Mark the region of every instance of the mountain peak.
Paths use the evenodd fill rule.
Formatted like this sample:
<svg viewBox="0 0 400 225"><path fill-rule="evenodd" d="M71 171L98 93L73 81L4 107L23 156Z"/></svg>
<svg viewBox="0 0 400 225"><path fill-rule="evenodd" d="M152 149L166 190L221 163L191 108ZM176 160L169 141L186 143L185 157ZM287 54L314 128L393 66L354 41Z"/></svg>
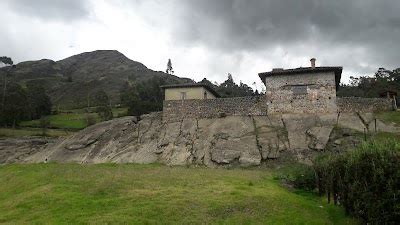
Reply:
<svg viewBox="0 0 400 225"><path fill-rule="evenodd" d="M113 68L118 68L123 67L126 69L128 68L135 71L145 70L149 69L146 66L139 62L134 61L128 58L123 54L118 51L114 50L95 50L97 51L87 52L72 56L62 60L58 61L62 68L67 69L68 73L74 73L76 68L85 68L85 71L91 73L113 70Z"/></svg>

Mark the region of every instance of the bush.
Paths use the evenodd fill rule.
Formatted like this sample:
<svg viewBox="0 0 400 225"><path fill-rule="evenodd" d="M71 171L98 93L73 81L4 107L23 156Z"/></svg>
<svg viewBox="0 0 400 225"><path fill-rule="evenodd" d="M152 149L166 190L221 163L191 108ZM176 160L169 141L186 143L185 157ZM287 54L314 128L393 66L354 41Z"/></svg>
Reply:
<svg viewBox="0 0 400 225"><path fill-rule="evenodd" d="M327 195L329 201L333 198L335 204L340 204L344 206L347 213L362 219L367 223L376 224L394 224L400 220L400 184L400 146L395 140L382 142L370 142L364 144L352 152L340 155L328 155L322 156L316 159L314 166L317 176L317 181L319 192Z"/></svg>
<svg viewBox="0 0 400 225"><path fill-rule="evenodd" d="M96 124L97 120L96 122L96 117L92 115L87 115L86 119L87 123L87 126L91 126L95 124Z"/></svg>
<svg viewBox="0 0 400 225"><path fill-rule="evenodd" d="M307 191L311 191L315 190L316 186L316 178L315 173L313 167L308 165L297 163L298 164L291 165L291 166L284 169L285 171L281 174L279 178L291 186L298 189L302 189Z"/></svg>

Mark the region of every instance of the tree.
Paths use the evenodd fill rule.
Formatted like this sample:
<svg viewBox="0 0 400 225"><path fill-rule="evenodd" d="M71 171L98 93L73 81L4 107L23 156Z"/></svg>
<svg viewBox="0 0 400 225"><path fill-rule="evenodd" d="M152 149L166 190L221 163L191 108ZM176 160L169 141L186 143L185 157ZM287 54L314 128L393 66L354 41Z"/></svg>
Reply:
<svg viewBox="0 0 400 225"><path fill-rule="evenodd" d="M113 118L112 110L110 104L109 105L110 100L108 95L102 90L99 90L95 95L95 101L97 105L97 107L96 111L101 119L107 121L105 120L109 120Z"/></svg>
<svg viewBox="0 0 400 225"><path fill-rule="evenodd" d="M174 74L174 71L172 65L171 59L168 59L167 67L166 72L168 74Z"/></svg>
<svg viewBox="0 0 400 225"><path fill-rule="evenodd" d="M7 77L10 70L9 68L4 75L3 93L2 104L2 112L5 108L5 104L7 88ZM1 58L0 56L0 62L4 63L6 65L13 65L13 62L11 58L6 56L2 56Z"/></svg>
<svg viewBox="0 0 400 225"><path fill-rule="evenodd" d="M142 106L137 88L135 84L131 84L127 83L125 83L120 93L121 103L126 106L128 107L128 115L137 116L141 116L146 111L144 111Z"/></svg>
<svg viewBox="0 0 400 225"><path fill-rule="evenodd" d="M42 136L47 136L48 127L50 126L50 122L49 118L45 117L41 117L40 120L40 126L42 130Z"/></svg>
<svg viewBox="0 0 400 225"><path fill-rule="evenodd" d="M7 65L13 65L13 62L11 58L6 56L2 56L1 58L0 56L0 62L1 62Z"/></svg>
<svg viewBox="0 0 400 225"><path fill-rule="evenodd" d="M227 80L225 81L217 87L215 88L218 93L223 97L238 97L251 96L255 95L255 94L252 88L240 81L240 85L237 85L234 81L232 74L229 73L228 76Z"/></svg>
<svg viewBox="0 0 400 225"><path fill-rule="evenodd" d="M362 97L373 98L380 97L380 93L387 91L394 91L399 93L400 89L400 72L398 68L392 71L387 70L384 68L379 68L377 72L372 76L350 77L350 85L341 84L340 88L337 94L338 96L345 97L349 96Z"/></svg>
<svg viewBox="0 0 400 225"><path fill-rule="evenodd" d="M10 83L8 89L4 104L4 107L0 116L0 123L7 126L12 125L13 127L17 126L20 121L24 119L28 118L29 110L28 98L26 92L19 84L15 83Z"/></svg>
<svg viewBox="0 0 400 225"><path fill-rule="evenodd" d="M28 83L27 86L27 94L29 105L29 109L30 119L38 119L51 114L52 104L50 98L46 93L45 89L42 85L33 83Z"/></svg>

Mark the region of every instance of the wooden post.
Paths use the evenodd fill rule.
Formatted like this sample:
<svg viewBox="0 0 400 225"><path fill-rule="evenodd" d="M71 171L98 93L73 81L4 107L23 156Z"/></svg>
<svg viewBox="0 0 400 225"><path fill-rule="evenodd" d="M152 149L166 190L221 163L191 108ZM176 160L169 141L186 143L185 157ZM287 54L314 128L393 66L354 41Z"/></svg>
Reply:
<svg viewBox="0 0 400 225"><path fill-rule="evenodd" d="M367 135L366 128L364 128L364 140L367 141Z"/></svg>

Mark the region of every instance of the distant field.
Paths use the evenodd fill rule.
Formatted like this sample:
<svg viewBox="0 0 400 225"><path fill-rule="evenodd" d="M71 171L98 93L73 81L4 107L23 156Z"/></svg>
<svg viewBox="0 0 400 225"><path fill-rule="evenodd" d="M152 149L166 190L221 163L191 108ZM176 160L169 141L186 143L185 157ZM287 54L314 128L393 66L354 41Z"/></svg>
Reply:
<svg viewBox="0 0 400 225"><path fill-rule="evenodd" d="M99 119L96 113L84 114L72 113L66 114L62 113L62 114L55 115L51 115L47 117L49 119L50 123L50 127L54 128L63 129L73 129L78 130L83 129L88 126L87 125L87 116L92 116L96 118L96 120L100 120ZM40 127L40 120L34 120L30 121L24 121L20 123L21 128L22 127Z"/></svg>
<svg viewBox="0 0 400 225"><path fill-rule="evenodd" d="M101 122L101 120L95 112L87 113L86 114L85 109L77 109L75 110L71 110L62 112L56 115L51 115L47 117L49 119L51 128L61 129L74 130L80 130L85 128L88 126L87 121L87 117L90 116L95 118L96 122ZM21 122L20 127L40 127L40 120L33 120L31 121L25 121ZM114 118L128 115L127 114L127 108L114 108L113 111Z"/></svg>
<svg viewBox="0 0 400 225"><path fill-rule="evenodd" d="M400 111L390 111L388 112L382 112L377 114L377 118L378 118L386 122L390 122L395 123L399 125L400 123Z"/></svg>
<svg viewBox="0 0 400 225"><path fill-rule="evenodd" d="M31 136L40 136L44 133L42 133L42 129L38 128L20 128L16 129L8 128L0 128L0 137L6 137L13 138ZM73 131L64 130L56 129L48 129L46 132L46 136L54 137L67 136L68 136L74 133Z"/></svg>
<svg viewBox="0 0 400 225"><path fill-rule="evenodd" d="M120 224L358 224L354 220L345 216L341 208L327 204L323 199L312 194L301 192L291 192L281 186L274 178L273 171L269 170L219 169L171 167L155 165L117 165L113 164L95 165L51 164L38 164L34 165L14 165L0 166L0 223L11 224L107 224L111 223Z"/></svg>

